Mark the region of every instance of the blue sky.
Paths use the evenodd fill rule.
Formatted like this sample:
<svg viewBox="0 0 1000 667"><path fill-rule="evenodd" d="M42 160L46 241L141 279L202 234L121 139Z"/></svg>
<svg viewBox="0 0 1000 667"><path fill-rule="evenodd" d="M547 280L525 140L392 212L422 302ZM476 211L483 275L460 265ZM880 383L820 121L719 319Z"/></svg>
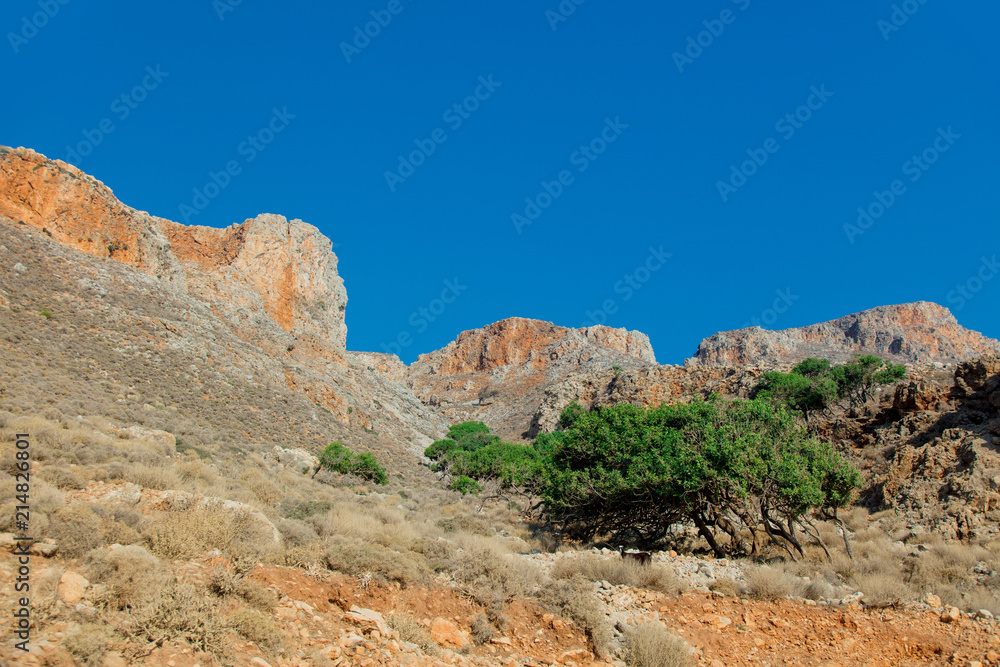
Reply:
<svg viewBox="0 0 1000 667"><path fill-rule="evenodd" d="M1000 338L998 247L1000 116L1000 8L986 0L810 3L719 0L679 3L539 0L531 3L347 0L329 5L296 1L94 2L87 0L7 0L0 14L5 40L0 53L8 97L0 109L0 142L74 161L111 187L125 204L174 220L220 227L269 211L313 223L334 241L348 290L349 349L398 351L405 361L444 345L462 331L514 315L572 326L602 323L648 332L661 363L680 363L705 336L758 321L769 329L801 326L884 304L930 299L951 308L963 325Z"/></svg>

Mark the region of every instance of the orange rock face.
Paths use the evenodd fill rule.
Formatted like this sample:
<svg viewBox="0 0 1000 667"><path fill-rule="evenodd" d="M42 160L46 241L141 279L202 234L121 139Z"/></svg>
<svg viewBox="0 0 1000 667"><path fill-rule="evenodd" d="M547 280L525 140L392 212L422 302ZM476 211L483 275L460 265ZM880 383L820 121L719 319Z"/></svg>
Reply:
<svg viewBox="0 0 1000 667"><path fill-rule="evenodd" d="M224 229L180 225L125 206L101 183L67 163L50 160L30 150L0 147L0 215L47 232L52 238L94 256L118 260L162 281L164 286L203 299L245 340L260 343L284 332L301 339L304 347L313 347L319 357L341 356L346 348L345 308L347 299L330 241L311 225L268 213ZM271 322L261 322L258 313L266 313Z"/></svg>

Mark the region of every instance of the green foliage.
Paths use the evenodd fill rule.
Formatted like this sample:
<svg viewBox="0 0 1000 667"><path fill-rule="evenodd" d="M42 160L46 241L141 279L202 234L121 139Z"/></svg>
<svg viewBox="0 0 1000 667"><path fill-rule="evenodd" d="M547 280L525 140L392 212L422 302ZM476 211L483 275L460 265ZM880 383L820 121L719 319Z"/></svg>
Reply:
<svg viewBox="0 0 1000 667"><path fill-rule="evenodd" d="M382 485L387 484L388 480L388 476L385 468L380 465L374 456L368 452L363 452L353 457L350 472L362 478L375 484Z"/></svg>
<svg viewBox="0 0 1000 667"><path fill-rule="evenodd" d="M454 478L449 485L450 489L461 493L462 495L471 494L475 495L482 491L482 486L476 481L465 475L461 475Z"/></svg>
<svg viewBox="0 0 1000 667"><path fill-rule="evenodd" d="M454 440L449 439L437 440L424 450L424 456L436 461L453 449L458 446Z"/></svg>
<svg viewBox="0 0 1000 667"><path fill-rule="evenodd" d="M316 469L316 474L322 469L326 469L344 474L353 474L375 484L383 485L388 482L388 476L386 471L372 454L367 452L356 454L342 443L335 441L327 446L319 458L319 464Z"/></svg>
<svg viewBox="0 0 1000 667"><path fill-rule="evenodd" d="M338 441L334 441L327 446L319 457L319 469L326 469L345 474L349 474L351 467L351 461L353 454L351 450Z"/></svg>
<svg viewBox="0 0 1000 667"><path fill-rule="evenodd" d="M905 366L893 364L873 355L866 355L857 358L846 364L833 368L831 372L831 376L838 386L838 393L841 398L848 398L852 406L865 403L872 397L876 386L890 384L904 378L906 374Z"/></svg>
<svg viewBox="0 0 1000 667"><path fill-rule="evenodd" d="M865 355L840 366L832 367L828 359L807 358L797 365L788 373L774 372L765 373L755 389L755 396L773 401L803 415L807 422L813 413L825 410L840 400L848 399L852 406L863 403L872 398L875 386L890 384L905 377L905 367L889 363L873 355Z"/></svg>
<svg viewBox="0 0 1000 667"><path fill-rule="evenodd" d="M714 526L731 534L730 552L743 549L736 523L741 523L753 533L764 532L799 549L795 536L785 529L812 508L835 508L846 504L859 484L859 474L828 445L810 439L784 408L766 400L728 402L714 397L705 401L646 409L625 403L581 416L549 455L540 492L553 515L562 521L570 533L588 539L595 535L631 531L646 540L662 539L671 524L691 519L718 555L724 551L715 539Z"/></svg>
<svg viewBox="0 0 1000 667"><path fill-rule="evenodd" d="M800 412L808 423L811 413L824 410L837 400L837 384L821 371L813 373L813 369L809 369L810 375L799 374L795 369L791 373L769 372L764 374L756 388L756 397L770 400L786 406L793 411Z"/></svg>
<svg viewBox="0 0 1000 667"><path fill-rule="evenodd" d="M579 417L586 413L584 410L576 400L574 400L561 411L559 422L559 427L562 429L567 429L571 427Z"/></svg>
<svg viewBox="0 0 1000 667"><path fill-rule="evenodd" d="M466 437L475 433L479 433L490 434L490 429L484 423L476 421L467 421L452 426L449 430L446 436L449 439L459 442Z"/></svg>

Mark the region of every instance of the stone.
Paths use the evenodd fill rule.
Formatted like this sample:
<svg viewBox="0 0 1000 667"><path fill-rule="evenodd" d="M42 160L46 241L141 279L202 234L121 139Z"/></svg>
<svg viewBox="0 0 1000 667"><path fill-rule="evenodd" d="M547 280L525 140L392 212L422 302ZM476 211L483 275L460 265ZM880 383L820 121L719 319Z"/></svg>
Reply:
<svg viewBox="0 0 1000 667"><path fill-rule="evenodd" d="M58 597L64 602L68 604L75 604L80 602L84 598L86 591L90 584L88 580L78 573L67 571L62 575L58 588Z"/></svg>
<svg viewBox="0 0 1000 667"><path fill-rule="evenodd" d="M940 620L945 623L958 622L961 618L961 611L957 608L953 606L948 606L941 615Z"/></svg>
<svg viewBox="0 0 1000 667"><path fill-rule="evenodd" d="M438 617L432 620L430 628L430 634L433 641L442 646L448 647L463 648L471 643L466 633L459 629L455 624L448 620L440 617Z"/></svg>
<svg viewBox="0 0 1000 667"><path fill-rule="evenodd" d="M928 594L925 598L925 602L929 607L934 608L940 608L943 606L941 598L935 594Z"/></svg>
<svg viewBox="0 0 1000 667"><path fill-rule="evenodd" d="M254 657L249 661L250 667L271 667L270 663L258 657Z"/></svg>
<svg viewBox="0 0 1000 667"><path fill-rule="evenodd" d="M388 635L389 629L382 614L373 610L352 606L349 612L345 615L345 619L363 627L376 630L382 635Z"/></svg>
<svg viewBox="0 0 1000 667"><path fill-rule="evenodd" d="M22 263L18 262L13 266L13 270L18 273L22 274L27 272L27 267L25 267Z"/></svg>
<svg viewBox="0 0 1000 667"><path fill-rule="evenodd" d="M55 556L58 551L58 545L40 542L36 542L29 547L28 552L32 555L36 555L48 558Z"/></svg>

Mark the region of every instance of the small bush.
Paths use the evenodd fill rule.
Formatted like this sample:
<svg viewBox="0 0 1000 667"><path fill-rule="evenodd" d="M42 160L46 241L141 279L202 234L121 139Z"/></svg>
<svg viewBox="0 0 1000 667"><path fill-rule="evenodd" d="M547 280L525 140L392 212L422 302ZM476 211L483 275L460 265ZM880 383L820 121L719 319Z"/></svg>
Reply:
<svg viewBox="0 0 1000 667"><path fill-rule="evenodd" d="M475 480L464 475L459 475L452 480L448 488L464 495L470 494L475 495L479 494L482 490L482 486Z"/></svg>
<svg viewBox="0 0 1000 667"><path fill-rule="evenodd" d="M540 597L541 602L557 613L570 619L585 631L591 643L593 651L600 657L607 657L610 653L612 634L606 618L602 604L598 598L591 582L580 576L554 581L542 589Z"/></svg>
<svg viewBox="0 0 1000 667"><path fill-rule="evenodd" d="M386 621L388 626L399 634L401 641L412 643L421 648L427 654L432 655L437 652L437 645L433 642L427 629L422 625L411 615L398 612L394 612L387 617Z"/></svg>
<svg viewBox="0 0 1000 667"><path fill-rule="evenodd" d="M241 607L235 610L228 616L228 620L232 627L243 637L249 641L270 650L280 649L284 637L283 633L274 620L252 609Z"/></svg>
<svg viewBox="0 0 1000 667"><path fill-rule="evenodd" d="M468 585L494 592L505 601L530 595L541 583L541 574L538 569L525 563L517 562L511 557L484 546L466 550L459 558L455 579Z"/></svg>
<svg viewBox="0 0 1000 667"><path fill-rule="evenodd" d="M233 597L240 598L252 607L262 611L272 612L278 602L276 595L259 582L245 577L238 576L222 568L216 568L212 573L209 585L209 590L222 597Z"/></svg>
<svg viewBox="0 0 1000 667"><path fill-rule="evenodd" d="M282 512L286 518L298 520L302 521L314 515L323 514L332 509L333 504L327 501L305 501L294 505L282 505Z"/></svg>
<svg viewBox="0 0 1000 667"><path fill-rule="evenodd" d="M812 580L806 587L803 593L802 597L810 600L817 601L829 598L833 593L832 587L824 581L820 580Z"/></svg>
<svg viewBox="0 0 1000 667"><path fill-rule="evenodd" d="M98 603L114 610L122 610L139 606L143 601L158 595L170 581L172 577L157 557L139 545L133 545L116 548L96 550L90 553L88 559L88 576L91 581L105 585L105 589Z"/></svg>
<svg viewBox="0 0 1000 667"><path fill-rule="evenodd" d="M49 524L44 536L54 539L59 546L61 554L70 558L77 558L83 556L91 550L104 544L104 521L88 506L80 504L74 504L59 509L49 517Z"/></svg>
<svg viewBox="0 0 1000 667"><path fill-rule="evenodd" d="M228 509L220 506L190 508L182 512L167 512L147 518L140 527L150 551L162 557L171 559L195 557L213 549L219 549L229 557L261 556L273 549L273 530L247 508Z"/></svg>
<svg viewBox="0 0 1000 667"><path fill-rule="evenodd" d="M473 620L471 626L471 632L473 640L478 645L487 644L494 634L494 629L488 618L484 614L480 613Z"/></svg>
<svg viewBox="0 0 1000 667"><path fill-rule="evenodd" d="M161 594L145 598L142 604L126 613L120 613L113 617L114 627L120 633L145 643L158 641L163 637L182 638L199 650L218 653L222 651L223 626L218 611L207 597L204 590L199 590L189 584L179 584L173 583L164 588Z"/></svg>
<svg viewBox="0 0 1000 667"><path fill-rule="evenodd" d="M276 505L280 502L284 495L278 487L272 482L258 469L250 469L241 476L241 484L261 503L266 506L272 506Z"/></svg>
<svg viewBox="0 0 1000 667"><path fill-rule="evenodd" d="M720 578L713 581L709 587L711 591L714 591L722 594L728 597L739 597L742 595L742 591L739 585L733 580L729 578Z"/></svg>
<svg viewBox="0 0 1000 667"><path fill-rule="evenodd" d="M328 569L351 575L359 575L370 573L384 580L397 582L404 586L415 585L428 579L429 573L421 559L409 552L401 553L373 544L346 543L338 544L334 543L323 553Z"/></svg>
<svg viewBox="0 0 1000 667"><path fill-rule="evenodd" d="M780 570L765 566L749 569L746 574L746 592L750 597L760 600L774 600L790 596L795 590L796 580L790 575Z"/></svg>
<svg viewBox="0 0 1000 667"><path fill-rule="evenodd" d="M901 605L907 600L916 597L903 581L896 577L875 574L862 577L854 582L858 589L866 594L862 600L866 606L876 608L897 607Z"/></svg>
<svg viewBox="0 0 1000 667"><path fill-rule="evenodd" d="M102 664L104 656L113 637L112 633L103 625L87 623L82 625L63 639L63 645L81 664L95 667Z"/></svg>
<svg viewBox="0 0 1000 667"><path fill-rule="evenodd" d="M626 663L631 667L692 667L697 664L686 643L681 639L670 633L661 625L652 623L646 623L635 628L629 635L627 641L628 654Z"/></svg>

